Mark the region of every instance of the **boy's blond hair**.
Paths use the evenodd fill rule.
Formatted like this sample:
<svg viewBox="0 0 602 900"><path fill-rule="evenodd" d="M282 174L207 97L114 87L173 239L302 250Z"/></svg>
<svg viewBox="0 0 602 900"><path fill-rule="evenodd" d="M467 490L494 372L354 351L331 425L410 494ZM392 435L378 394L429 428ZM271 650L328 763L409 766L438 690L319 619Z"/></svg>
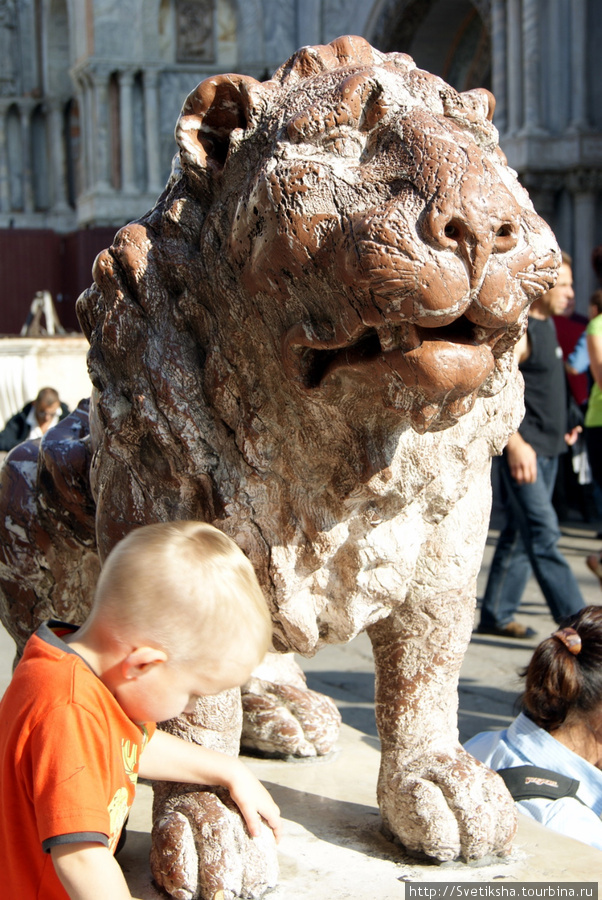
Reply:
<svg viewBox="0 0 602 900"><path fill-rule="evenodd" d="M117 638L147 643L165 650L172 659L185 663L204 657L218 658L223 647L243 646L246 658L256 652L258 663L270 647L272 630L270 614L252 565L235 542L221 531L205 523L193 521L178 521L139 527L114 547L104 563L98 583L91 617L103 622Z"/></svg>

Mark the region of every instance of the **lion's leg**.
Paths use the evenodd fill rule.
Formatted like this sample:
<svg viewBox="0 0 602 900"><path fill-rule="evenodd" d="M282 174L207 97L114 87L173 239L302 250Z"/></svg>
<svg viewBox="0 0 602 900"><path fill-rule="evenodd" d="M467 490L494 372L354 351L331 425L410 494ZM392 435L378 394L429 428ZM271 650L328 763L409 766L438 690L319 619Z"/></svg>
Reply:
<svg viewBox="0 0 602 900"><path fill-rule="evenodd" d="M262 754L281 757L309 757L326 755L333 749L339 734L341 716L335 704L329 697L309 689L303 672L292 654L268 653L261 665L255 670L251 678L242 690L243 714L242 747Z"/></svg>
<svg viewBox="0 0 602 900"><path fill-rule="evenodd" d="M382 755L378 789L379 804L386 829L408 849L441 860L481 858L487 854L507 852L516 828L516 815L513 803L500 778L462 749L458 741L457 716L457 689L461 662L471 634L474 610L474 598L458 590L442 592L416 606L409 600L398 612L368 629L374 650L376 673L376 719L382 743Z"/></svg>
<svg viewBox="0 0 602 900"><path fill-rule="evenodd" d="M278 867L275 842L272 831L265 824L259 837L250 838L241 815L226 790L171 783L155 783L154 792L151 866L154 879L170 894L180 900L204 899L259 898L277 883ZM166 730L183 738L231 755L238 755L242 718L240 690L234 690L200 700L193 714L181 716L163 725Z"/></svg>

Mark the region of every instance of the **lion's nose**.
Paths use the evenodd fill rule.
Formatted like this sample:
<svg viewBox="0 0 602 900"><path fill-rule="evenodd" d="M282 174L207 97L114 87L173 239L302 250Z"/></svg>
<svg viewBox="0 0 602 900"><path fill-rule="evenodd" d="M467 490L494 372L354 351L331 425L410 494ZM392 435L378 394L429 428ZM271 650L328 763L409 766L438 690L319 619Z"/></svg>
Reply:
<svg viewBox="0 0 602 900"><path fill-rule="evenodd" d="M465 210L459 211L437 208L431 210L427 217L425 239L438 248L451 250L457 253L464 261L468 268L471 288L476 287L480 282L491 253L507 253L517 246L519 231L518 224L510 217L505 218L487 214L469 215Z"/></svg>

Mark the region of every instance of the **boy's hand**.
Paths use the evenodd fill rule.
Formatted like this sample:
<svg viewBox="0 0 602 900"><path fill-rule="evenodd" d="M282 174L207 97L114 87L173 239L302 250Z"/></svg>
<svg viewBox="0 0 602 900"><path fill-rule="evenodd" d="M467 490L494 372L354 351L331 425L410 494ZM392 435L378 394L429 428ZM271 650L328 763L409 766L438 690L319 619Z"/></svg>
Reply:
<svg viewBox="0 0 602 900"><path fill-rule="evenodd" d="M51 855L56 873L71 900L99 900L104 897L108 900L131 900L131 894L120 866L108 848L98 843L80 842L57 845L51 848Z"/></svg>
<svg viewBox="0 0 602 900"><path fill-rule="evenodd" d="M234 765L232 774L225 785L228 789L232 798L239 808L251 835L255 837L260 834L261 819L264 819L271 828L278 844L281 837L282 825L280 815L280 810L269 793L255 776L240 760L232 759L229 761Z"/></svg>
<svg viewBox="0 0 602 900"><path fill-rule="evenodd" d="M152 781L172 781L198 785L219 786L227 788L240 811L252 836L258 836L260 829L260 819L263 818L272 829L278 842L281 832L281 822L279 809L268 792L248 768L238 759L187 741L160 730L155 732L141 755L139 770L139 776Z"/></svg>

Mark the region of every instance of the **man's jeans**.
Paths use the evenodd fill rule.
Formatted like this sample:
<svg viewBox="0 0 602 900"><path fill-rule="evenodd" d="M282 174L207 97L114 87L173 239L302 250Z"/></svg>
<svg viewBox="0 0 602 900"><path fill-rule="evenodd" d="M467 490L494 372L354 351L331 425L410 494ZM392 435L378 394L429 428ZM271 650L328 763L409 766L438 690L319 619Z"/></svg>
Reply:
<svg viewBox="0 0 602 900"><path fill-rule="evenodd" d="M558 520L551 502L558 464L557 457L537 456L537 478L535 483L519 485L512 477L504 454L500 465L502 493L506 514L506 523L499 537L491 567L481 611L481 625L503 627L513 620L514 614L519 605L529 576L533 573L544 595L553 617L557 623L580 610L585 604L576 580L568 564L556 546L560 536Z"/></svg>

